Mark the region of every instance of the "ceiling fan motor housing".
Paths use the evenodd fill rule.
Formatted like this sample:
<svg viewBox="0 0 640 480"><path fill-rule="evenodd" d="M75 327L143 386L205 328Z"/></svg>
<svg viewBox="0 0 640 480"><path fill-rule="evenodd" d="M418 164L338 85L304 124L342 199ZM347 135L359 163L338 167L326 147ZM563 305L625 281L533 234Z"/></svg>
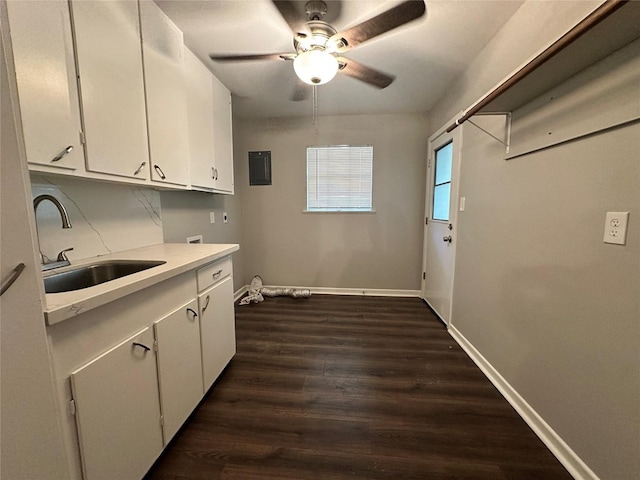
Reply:
<svg viewBox="0 0 640 480"><path fill-rule="evenodd" d="M304 33L304 32L296 34L294 38L294 46L297 53L313 50L327 50L329 39L338 32L326 22L319 20L312 20L305 24L310 34Z"/></svg>

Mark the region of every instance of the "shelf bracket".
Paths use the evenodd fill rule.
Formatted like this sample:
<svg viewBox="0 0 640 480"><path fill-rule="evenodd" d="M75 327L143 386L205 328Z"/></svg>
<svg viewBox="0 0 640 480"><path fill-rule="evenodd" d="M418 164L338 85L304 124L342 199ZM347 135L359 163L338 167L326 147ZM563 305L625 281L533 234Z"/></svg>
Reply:
<svg viewBox="0 0 640 480"><path fill-rule="evenodd" d="M529 62L518 70L479 100L460 117L445 130L449 133L480 112L492 102L546 62L594 27L603 21L624 5L628 3L632 4L637 2L629 2L629 0L605 0L591 13Z"/></svg>
<svg viewBox="0 0 640 480"><path fill-rule="evenodd" d="M509 153L511 138L512 112L493 112L491 113L477 113L476 116L480 116L489 115L493 116L496 115L501 115L505 116L505 134L504 139L499 138L476 123L473 120L469 119L467 121L478 129L492 138L504 146L505 146L506 154L510 154Z"/></svg>

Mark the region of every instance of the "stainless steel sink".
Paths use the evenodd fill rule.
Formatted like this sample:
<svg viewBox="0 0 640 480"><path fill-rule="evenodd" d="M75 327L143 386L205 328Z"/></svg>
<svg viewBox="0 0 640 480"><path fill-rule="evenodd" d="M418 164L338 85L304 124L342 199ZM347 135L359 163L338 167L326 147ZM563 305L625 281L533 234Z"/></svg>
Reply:
<svg viewBox="0 0 640 480"><path fill-rule="evenodd" d="M90 287L100 284L148 269L166 263L165 261L145 261L123 260L115 260L113 261L101 262L54 274L44 277L45 293L56 293L72 291Z"/></svg>

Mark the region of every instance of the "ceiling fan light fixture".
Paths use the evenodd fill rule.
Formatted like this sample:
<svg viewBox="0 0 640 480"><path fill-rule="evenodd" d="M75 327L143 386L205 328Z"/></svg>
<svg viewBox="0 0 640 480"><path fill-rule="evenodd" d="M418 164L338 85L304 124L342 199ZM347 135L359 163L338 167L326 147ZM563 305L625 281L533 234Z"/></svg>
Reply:
<svg viewBox="0 0 640 480"><path fill-rule="evenodd" d="M298 77L304 82L311 85L321 85L329 82L334 78L339 68L339 63L335 56L323 50L315 49L309 51L303 52L296 56L293 63L294 69Z"/></svg>

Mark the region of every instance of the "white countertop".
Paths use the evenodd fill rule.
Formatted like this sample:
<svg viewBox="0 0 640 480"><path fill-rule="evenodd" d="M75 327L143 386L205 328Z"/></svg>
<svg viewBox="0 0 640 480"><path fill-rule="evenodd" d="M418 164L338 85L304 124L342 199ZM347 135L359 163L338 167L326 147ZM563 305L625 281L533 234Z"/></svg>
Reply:
<svg viewBox="0 0 640 480"><path fill-rule="evenodd" d="M44 314L48 325L52 325L163 281L180 274L197 268L239 250L239 244L160 244L72 262L71 266L57 269L51 272L46 272L45 276L94 263L115 260L163 260L164 264L91 287L68 292L47 294Z"/></svg>

